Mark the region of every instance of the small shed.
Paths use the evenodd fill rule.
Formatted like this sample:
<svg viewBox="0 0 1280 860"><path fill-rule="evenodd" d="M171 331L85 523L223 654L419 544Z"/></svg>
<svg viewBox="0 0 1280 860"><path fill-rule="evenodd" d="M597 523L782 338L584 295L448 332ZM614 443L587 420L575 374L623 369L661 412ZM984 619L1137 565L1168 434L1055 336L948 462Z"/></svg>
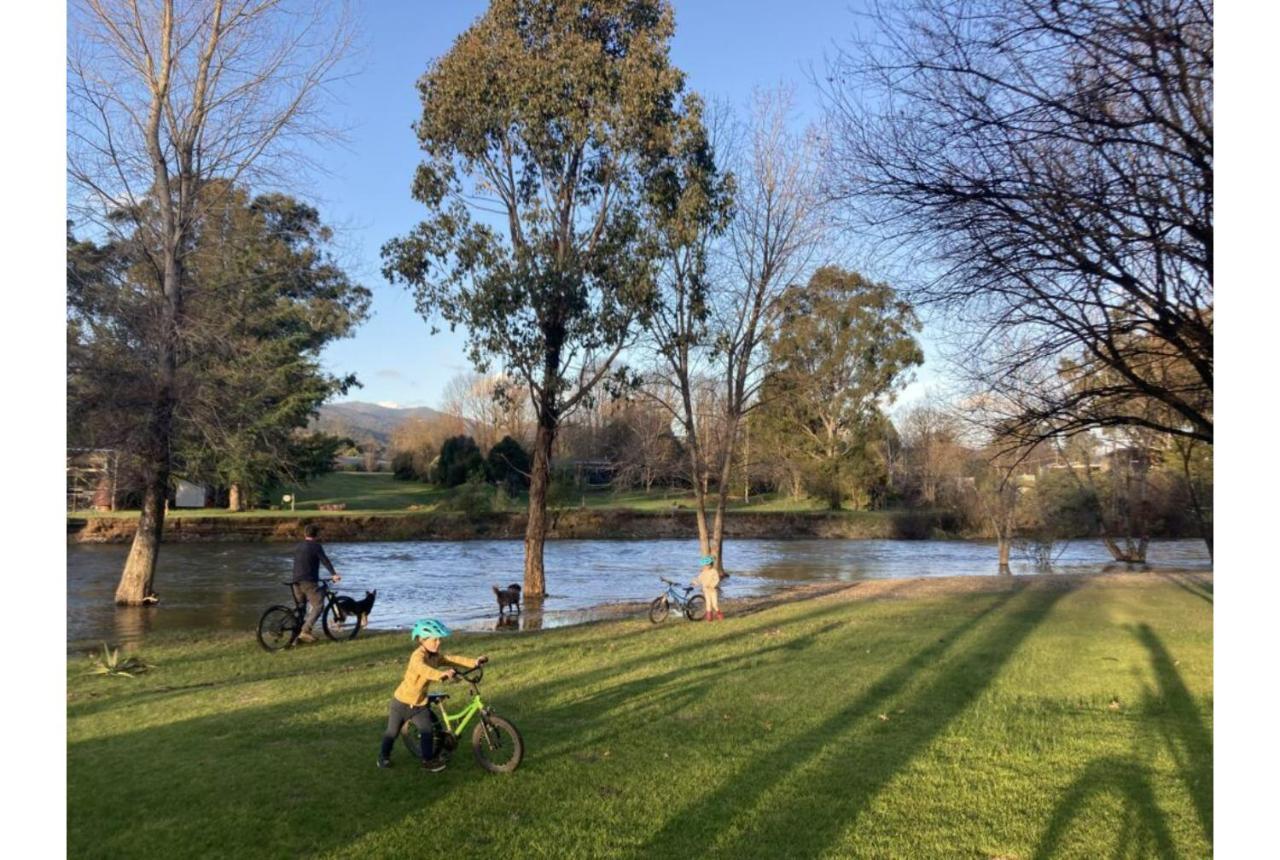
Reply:
<svg viewBox="0 0 1280 860"><path fill-rule="evenodd" d="M178 479L175 494L175 508L201 508L205 507L206 490L204 486L187 481L183 479Z"/></svg>

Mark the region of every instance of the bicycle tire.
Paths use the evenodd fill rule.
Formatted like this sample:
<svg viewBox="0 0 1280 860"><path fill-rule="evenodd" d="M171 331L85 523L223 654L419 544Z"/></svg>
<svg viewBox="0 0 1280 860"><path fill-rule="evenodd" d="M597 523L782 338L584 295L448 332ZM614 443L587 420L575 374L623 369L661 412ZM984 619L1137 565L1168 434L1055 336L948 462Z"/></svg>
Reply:
<svg viewBox="0 0 1280 860"><path fill-rule="evenodd" d="M487 715L482 714L472 734L472 746L477 761L482 768L491 773L510 773L517 769L522 761L524 752L523 739L516 727L508 720L491 713ZM494 753L509 752L506 758L495 757Z"/></svg>
<svg viewBox="0 0 1280 860"><path fill-rule="evenodd" d="M690 597L686 603L684 609L685 616L691 621L697 621L701 620L705 617L706 609L705 595L695 594Z"/></svg>
<svg viewBox="0 0 1280 860"><path fill-rule="evenodd" d="M417 760L421 758L421 734L415 723L406 720L400 731L400 738L405 749ZM445 748L443 733L439 727L438 719L433 716L432 724L433 730L433 756L448 758L448 752Z"/></svg>
<svg viewBox="0 0 1280 860"><path fill-rule="evenodd" d="M650 606L648 615L652 623L659 624L663 622L668 616L670 609L669 604L665 596L660 596L653 601Z"/></svg>
<svg viewBox="0 0 1280 860"><path fill-rule="evenodd" d="M332 641L348 641L356 638L361 628L360 615L348 616L345 621L341 620L336 602L330 600L325 606L321 619L323 632Z"/></svg>
<svg viewBox="0 0 1280 860"><path fill-rule="evenodd" d="M257 639L262 648L271 653L290 647L295 643L300 632L300 624L296 608L281 605L275 605L266 610L260 619L257 629Z"/></svg>

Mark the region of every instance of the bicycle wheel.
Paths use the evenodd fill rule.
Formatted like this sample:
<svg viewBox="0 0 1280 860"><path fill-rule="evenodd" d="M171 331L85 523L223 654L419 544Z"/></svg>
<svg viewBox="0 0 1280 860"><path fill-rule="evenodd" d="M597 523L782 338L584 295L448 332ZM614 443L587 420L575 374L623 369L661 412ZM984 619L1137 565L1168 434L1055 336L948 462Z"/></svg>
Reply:
<svg viewBox="0 0 1280 860"><path fill-rule="evenodd" d="M294 608L276 604L265 611L260 620L257 630L257 638L261 646L270 653L292 646L298 637L300 630L298 614Z"/></svg>
<svg viewBox="0 0 1280 860"><path fill-rule="evenodd" d="M333 641L344 641L354 639L360 630L360 618L358 614L348 614L344 619L339 611L336 602L328 602L322 614L322 627L326 636Z"/></svg>
<svg viewBox="0 0 1280 860"><path fill-rule="evenodd" d="M412 722L406 721L400 732L401 741L404 746L416 760L421 758L421 734L417 726ZM434 756L447 756L448 751L444 749L443 734L433 719L433 731L432 748Z"/></svg>
<svg viewBox="0 0 1280 860"><path fill-rule="evenodd" d="M684 613L687 618L692 621L702 620L705 616L706 608L705 596L700 594L695 594L690 597L685 606Z"/></svg>
<svg viewBox="0 0 1280 860"><path fill-rule="evenodd" d="M660 623L665 620L669 612L669 604L665 596L660 596L651 603L649 611L649 617L651 621L656 624Z"/></svg>
<svg viewBox="0 0 1280 860"><path fill-rule="evenodd" d="M476 759L482 768L492 773L510 773L519 766L523 758L524 748L522 737L514 725L505 719L493 714L482 715L472 734L472 744Z"/></svg>

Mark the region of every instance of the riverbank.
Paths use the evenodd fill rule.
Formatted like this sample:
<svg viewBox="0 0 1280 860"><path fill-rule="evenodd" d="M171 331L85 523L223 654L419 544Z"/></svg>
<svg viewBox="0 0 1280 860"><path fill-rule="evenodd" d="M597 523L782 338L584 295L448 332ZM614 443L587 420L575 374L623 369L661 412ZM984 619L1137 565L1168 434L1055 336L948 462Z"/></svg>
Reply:
<svg viewBox="0 0 1280 860"><path fill-rule="evenodd" d="M460 653L491 655L483 687L486 702L521 728L528 750L521 769L507 778L483 774L463 750L443 774L425 774L397 747L392 770L376 770L373 759L390 694L410 646L402 632L266 655L247 633L173 635L148 641L140 654L156 668L132 680L86 676L83 656L68 661L68 852L75 856L405 856L422 852L423 820L460 823L431 830L433 850L475 856L784 856L1208 856L1212 855L1213 577L1124 574L1087 577L1027 577L859 582L799 600L800 592L726 607L727 620L716 624L626 619L512 635L461 634L448 641Z"/></svg>
<svg viewBox="0 0 1280 860"><path fill-rule="evenodd" d="M920 539L958 536L954 515L944 512L888 511L876 512L733 512L725 515L725 534L730 539L828 538L833 539ZM393 512L355 515L325 512L308 516L305 521L322 518L325 540L334 542L426 540L445 541L523 539L528 515L522 512L472 514L437 512ZM550 511L549 539L683 539L697 534L695 513L687 510L655 511L584 509ZM188 516L165 518L164 542L223 542L298 541L302 524L298 516L252 515L206 517ZM117 516L68 517L67 526L68 541L88 543L122 543L131 541L136 530L137 517Z"/></svg>

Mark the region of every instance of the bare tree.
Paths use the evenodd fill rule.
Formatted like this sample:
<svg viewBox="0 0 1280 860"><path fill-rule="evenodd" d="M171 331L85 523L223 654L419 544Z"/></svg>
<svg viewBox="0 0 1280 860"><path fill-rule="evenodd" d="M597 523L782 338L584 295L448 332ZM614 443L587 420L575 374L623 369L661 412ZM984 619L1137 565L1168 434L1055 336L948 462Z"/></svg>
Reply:
<svg viewBox="0 0 1280 860"><path fill-rule="evenodd" d="M723 136L743 144L730 146L728 160L732 167L732 185L720 186L717 179L704 179L705 187L696 190L705 204L715 206L717 216L706 220L700 230L668 232L663 301L654 323L654 338L660 371L679 398L667 407L684 432L695 499L701 552L714 554L722 567L723 527L738 432L746 415L754 406L764 378L765 349L760 348L777 314L783 291L810 267L824 237L816 177L816 150L813 136L792 132L793 95L788 89L756 91L749 128ZM733 200L730 220L723 224L729 194ZM699 408L699 402L715 404L713 414ZM714 485L714 511L708 511Z"/></svg>
<svg viewBox="0 0 1280 860"><path fill-rule="evenodd" d="M515 379L501 374L482 374L472 371L457 374L446 385L442 399L442 410L461 419L481 449L487 451L507 434L527 444L532 435L532 417L527 395Z"/></svg>
<svg viewBox="0 0 1280 860"><path fill-rule="evenodd" d="M80 0L70 14L73 36L68 55L68 173L79 195L72 209L110 233L128 230L141 237L154 281L155 342L147 344L156 370L152 404L141 448L145 487L140 522L114 598L119 605L155 602L153 583L169 482L179 368L183 360L184 294L189 286L185 264L195 223L220 202L210 190L218 179L228 188L262 179L298 152L288 144L323 133L316 110L352 38L345 11L320 2L303 9L273 0Z"/></svg>
<svg viewBox="0 0 1280 860"><path fill-rule="evenodd" d="M1111 426L1137 426L1211 443L1213 438L1213 5L1195 0L922 0L907 7L876 6L877 33L840 55L828 73L829 177L833 194L849 203L851 216L886 242L884 249L917 274L913 299L954 325L956 362L970 378L991 384L1009 411L1000 417L1006 439L1014 445Z"/></svg>

